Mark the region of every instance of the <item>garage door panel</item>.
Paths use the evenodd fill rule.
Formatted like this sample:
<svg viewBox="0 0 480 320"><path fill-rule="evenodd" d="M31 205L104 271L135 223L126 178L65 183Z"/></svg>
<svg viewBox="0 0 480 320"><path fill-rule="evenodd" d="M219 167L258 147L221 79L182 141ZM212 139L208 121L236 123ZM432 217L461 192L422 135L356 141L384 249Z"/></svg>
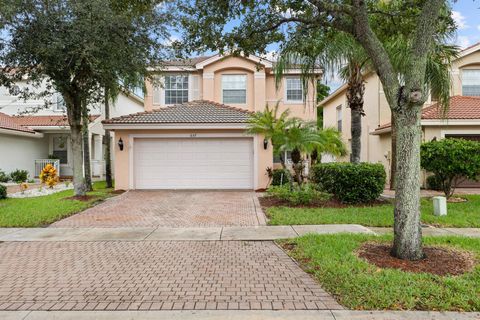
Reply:
<svg viewBox="0 0 480 320"><path fill-rule="evenodd" d="M172 139L134 139L134 154L135 188L140 189L247 189L253 188L253 139L237 139L219 138L205 139L201 138L189 139Z"/></svg>

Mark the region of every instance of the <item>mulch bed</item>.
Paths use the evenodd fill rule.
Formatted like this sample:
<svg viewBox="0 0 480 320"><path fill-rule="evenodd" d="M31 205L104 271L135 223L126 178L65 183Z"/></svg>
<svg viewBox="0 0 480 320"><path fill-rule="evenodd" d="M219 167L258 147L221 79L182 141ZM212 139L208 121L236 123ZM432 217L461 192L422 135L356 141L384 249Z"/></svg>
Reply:
<svg viewBox="0 0 480 320"><path fill-rule="evenodd" d="M391 246L385 244L373 243L366 243L357 250L357 255L370 263L375 265L380 268L388 268L399 269L403 271L415 273L428 273L442 276L449 275L460 275L470 271L474 268L476 262L473 254L455 249L440 247L424 247L424 251L426 258L416 261L401 260L390 255Z"/></svg>
<svg viewBox="0 0 480 320"><path fill-rule="evenodd" d="M280 207L278 206L301 208L335 208L358 207L367 207L378 206L382 205L389 204L389 201L385 200L378 200L374 202L367 204L344 204L333 198L329 200L325 201L314 202L314 203L307 205L293 205L288 202L284 200L269 196L258 197L261 206L264 211L270 207Z"/></svg>
<svg viewBox="0 0 480 320"><path fill-rule="evenodd" d="M87 195L83 196L73 196L64 198L64 199L71 200L75 200L85 202L90 202L92 200L99 198L98 196L90 195Z"/></svg>
<svg viewBox="0 0 480 320"><path fill-rule="evenodd" d="M117 195L125 193L125 190L118 189L120 190L115 190L110 192L111 194L115 194Z"/></svg>

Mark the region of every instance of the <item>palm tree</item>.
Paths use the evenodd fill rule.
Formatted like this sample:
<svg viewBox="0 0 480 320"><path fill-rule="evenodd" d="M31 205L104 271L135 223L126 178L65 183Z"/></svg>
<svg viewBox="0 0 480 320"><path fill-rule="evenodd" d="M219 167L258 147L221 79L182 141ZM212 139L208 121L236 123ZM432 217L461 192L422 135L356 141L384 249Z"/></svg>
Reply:
<svg viewBox="0 0 480 320"><path fill-rule="evenodd" d="M305 84L312 79L314 69L321 66L329 70L338 70L341 77L347 84L346 96L348 105L351 111L351 150L350 161L354 163L360 162L362 129L361 122L361 117L365 115L364 111L365 75L372 70L370 60L362 47L351 36L341 32L327 32L313 35L315 40L310 43L301 43L293 39L281 50L275 72L278 84L286 70L294 65L301 65L304 82L304 89L309 87ZM458 47L443 43L448 34L437 37L427 62L426 81L425 86L429 87L433 97L437 97L444 110L448 108L451 83L449 71L452 60L458 56ZM404 58L409 56L408 52L412 46L405 40L398 40L387 43L387 48L400 78L409 67L408 61ZM395 142L395 121L392 117L392 144L391 185L394 186L396 145Z"/></svg>
<svg viewBox="0 0 480 320"><path fill-rule="evenodd" d="M268 105L263 112L258 112L252 115L248 123L247 133L254 134L261 134L267 139L271 141L275 154L280 156L282 167L286 168L285 160L283 154L288 151L291 152L293 165L293 169L295 173L295 180L300 184L303 182L304 156L310 156L314 153L320 154L324 152L328 152L337 155L342 155L346 154L346 150L339 133L334 129L322 129L317 127L316 123L312 122L305 122L297 118L289 118L289 110L282 112L278 117L278 103L272 110Z"/></svg>
<svg viewBox="0 0 480 320"><path fill-rule="evenodd" d="M312 80L313 70L321 66L324 68L332 70L339 70L339 74L343 80L347 83L347 91L346 93L348 106L351 111L351 148L350 161L354 163L360 162L361 148L361 138L362 130L361 119L365 114L363 106L364 102L365 82L364 75L370 67L369 58L362 47L348 34L335 32L337 33L323 33L317 36L317 40L314 45L308 44L299 44L294 41L288 46L283 48L276 65L275 74L279 83L285 71L294 65L301 65L304 81L304 88L307 88L308 81Z"/></svg>
<svg viewBox="0 0 480 320"><path fill-rule="evenodd" d="M305 167L305 161L304 156L308 156L311 160L313 154L321 154L325 152L336 155L346 155L346 150L339 133L337 130L331 128L327 129L319 129L315 122L305 122L297 118L292 118L284 133L283 143L279 148L281 152L290 151L293 165L292 167L295 173L295 180L300 186L304 180L303 174Z"/></svg>
<svg viewBox="0 0 480 320"><path fill-rule="evenodd" d="M289 111L288 109L284 111L278 116L278 102L272 109L267 105L264 111L254 113L250 118L248 122L247 133L252 134L259 134L263 135L265 139L270 140L272 145L274 154L280 156L281 163L283 168L286 168L285 160L279 149L283 143L284 137L284 133L291 120L289 120Z"/></svg>

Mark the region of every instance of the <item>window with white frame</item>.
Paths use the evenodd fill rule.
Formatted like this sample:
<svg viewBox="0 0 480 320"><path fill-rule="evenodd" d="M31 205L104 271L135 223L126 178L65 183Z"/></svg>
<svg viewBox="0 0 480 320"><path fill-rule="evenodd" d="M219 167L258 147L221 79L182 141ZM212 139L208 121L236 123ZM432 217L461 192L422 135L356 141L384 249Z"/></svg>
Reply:
<svg viewBox="0 0 480 320"><path fill-rule="evenodd" d="M302 102L303 100L303 85L301 80L300 77L287 77L286 80L286 84L285 86L286 90L286 94L285 94L287 103L288 102Z"/></svg>
<svg viewBox="0 0 480 320"><path fill-rule="evenodd" d="M64 100L61 94L57 93L53 102L53 110L55 111L62 112L66 111L66 105Z"/></svg>
<svg viewBox="0 0 480 320"><path fill-rule="evenodd" d="M188 102L188 75L166 75L165 78L165 104L178 104Z"/></svg>
<svg viewBox="0 0 480 320"><path fill-rule="evenodd" d="M466 69L462 70L462 95L467 96L480 96L480 69Z"/></svg>
<svg viewBox="0 0 480 320"><path fill-rule="evenodd" d="M342 109L342 105L338 105L340 106L337 106L336 111L337 126L337 130L340 132L342 132L342 122L343 118Z"/></svg>
<svg viewBox="0 0 480 320"><path fill-rule="evenodd" d="M229 75L222 75L222 87L223 103L242 104L246 104L246 82L247 76L243 75L227 74Z"/></svg>

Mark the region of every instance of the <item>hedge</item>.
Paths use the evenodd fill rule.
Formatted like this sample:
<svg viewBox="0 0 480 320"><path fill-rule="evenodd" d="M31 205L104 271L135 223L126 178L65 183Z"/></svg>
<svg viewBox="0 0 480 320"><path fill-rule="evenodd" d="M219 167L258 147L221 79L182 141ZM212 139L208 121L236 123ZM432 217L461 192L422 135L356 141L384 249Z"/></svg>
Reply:
<svg viewBox="0 0 480 320"><path fill-rule="evenodd" d="M2 199L6 199L7 197L7 190L6 186L0 184L0 200Z"/></svg>
<svg viewBox="0 0 480 320"><path fill-rule="evenodd" d="M321 190L333 194L333 196L343 203L367 203L375 201L380 196L384 189L386 178L385 168L381 164L363 163L354 164L352 163L323 163L315 165L312 169L311 176L312 182L316 183Z"/></svg>

